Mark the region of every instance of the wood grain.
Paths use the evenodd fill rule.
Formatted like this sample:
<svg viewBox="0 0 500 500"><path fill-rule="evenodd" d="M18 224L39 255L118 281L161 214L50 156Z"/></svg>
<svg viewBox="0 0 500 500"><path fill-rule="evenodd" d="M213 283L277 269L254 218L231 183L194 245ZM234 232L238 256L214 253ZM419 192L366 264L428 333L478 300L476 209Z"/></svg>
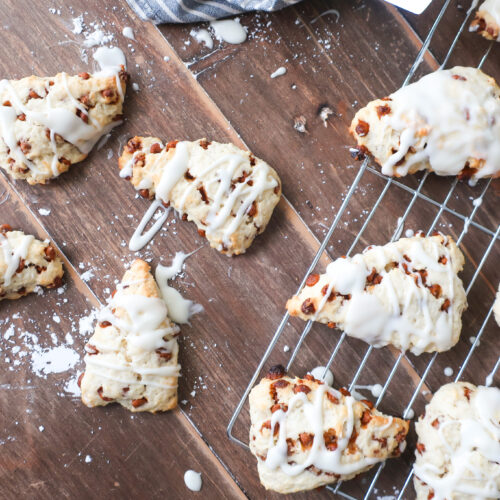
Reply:
<svg viewBox="0 0 500 500"><path fill-rule="evenodd" d="M379 2L338 0L339 22L333 14L317 17L331 7L331 2L315 0L275 13L242 16L250 36L243 45L217 44L212 52L197 43L188 35L193 26L155 26L139 21L122 0L110 3L74 1L57 15L49 13L51 2L39 2L35 10L26 1L9 0L0 15L4 32L0 68L4 77L15 78L33 73L43 75L60 71L77 72L92 66L81 60L83 36L72 33L72 19L83 12L86 25L97 21L115 35L114 42L126 51L130 76L141 90L127 92L124 123L101 149L49 185L32 187L0 175L0 190L9 190L9 200L0 206L1 220L55 241L66 260L67 277L66 304L54 291L0 306L0 334L14 320L19 331L36 327L47 343L52 331L60 343L81 318L100 303L131 260L139 255L155 264L168 262L176 251L200 250L188 259L186 275L175 284L187 297L202 304L206 311L182 329L181 348L180 410L163 415L131 417L122 407L91 410L64 394L64 383L80 369L42 379L34 376L24 361L13 371L5 360L14 343L1 340L1 444L5 498L58 496L114 498L150 497L187 498L182 476L187 468L203 471L203 495L209 498L279 498L260 488L253 456L227 439L224 429L284 312L284 303L295 291L360 167L350 158L347 128L358 106L400 87L443 0L435 0L427 14L415 19ZM259 237L246 255L231 259L212 251L191 224L172 219L148 247L135 255L127 250L128 240L150 202L137 198L131 185L118 177L116 160L126 139L136 134L160 136L166 140L207 138L244 145L274 166L283 180L284 195L266 232ZM500 279L498 242L472 288L461 341L454 349L439 356L426 383L431 391L450 380L443 373L443 367L459 368L493 298L493 292ZM317 269L348 250L387 181L367 170ZM413 195L403 188L416 188L421 175L392 185L353 251L389 240ZM380 407L384 411L401 414L430 357L405 357ZM326 362L340 334L316 324L309 334L292 368L297 375ZM498 356L499 342L492 319L464 375L474 383L483 383ZM436 69L465 13L452 7L418 71L423 73ZM337 385L349 384L368 348L365 343L350 339L341 346L333 366ZM377 486L379 495L394 493L393 486L399 487L412 461L413 433L403 458L389 461ZM383 383L393 365L397 353L384 349L372 351L358 383ZM471 225L461 247L468 257L463 280L470 280L489 242L487 235ZM474 34L463 33L451 63L476 64L487 44ZM474 220L492 231L498 226L498 181L493 182ZM290 321L267 365L286 361L304 325L300 320ZM473 188L460 182L447 205L466 217L484 185L483 181ZM429 229L439 208L418 198L405 227ZM421 193L442 203L452 180L428 176ZM463 220L445 212L436 226L456 237L462 230ZM341 487L360 498L372 472ZM235 427L237 438L248 439L248 416L246 407ZM484 68L498 78L498 50L495 46ZM125 25L133 28L137 42L131 42L120 34ZM325 125L317 113L326 105L333 111ZM298 116L306 119L306 133L301 133L293 127ZM288 69L284 76L271 80L269 74L282 65ZM417 399L415 413L421 412L427 398L423 395ZM80 352L86 339L76 334L75 343ZM54 310L62 319L60 324L49 321ZM91 268L93 275L85 282L80 275ZM317 491L314 497L332 497L329 491ZM50 209L50 216L40 217L39 208ZM89 465L84 458L88 454L94 458Z"/></svg>

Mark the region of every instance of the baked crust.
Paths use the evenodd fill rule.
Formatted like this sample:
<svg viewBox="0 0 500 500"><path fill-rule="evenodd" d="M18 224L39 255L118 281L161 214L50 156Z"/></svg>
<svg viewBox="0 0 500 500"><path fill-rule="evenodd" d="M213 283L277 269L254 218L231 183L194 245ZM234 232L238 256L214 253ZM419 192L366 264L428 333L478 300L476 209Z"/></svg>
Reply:
<svg viewBox="0 0 500 500"><path fill-rule="evenodd" d="M362 253L346 259L338 259L327 268L327 273L311 275L300 293L289 300L286 306L290 314L305 320L314 320L340 329L349 335L363 340L377 347L391 344L402 350L410 350L417 355L423 352L446 351L458 342L462 325L461 315L467 304L463 284L456 274L463 268L464 257L452 239L438 234L430 237L403 238L383 246L369 247Z"/></svg>
<svg viewBox="0 0 500 500"><path fill-rule="evenodd" d="M369 401L356 401L344 388L339 391L327 386L310 375L303 378L285 376L283 367L273 367L269 375L253 388L249 396L251 425L250 432L250 448L257 461L260 480L265 488L282 493L290 493L312 489L343 480L351 479L389 457L399 456L404 447L409 425L407 421L394 417L387 416L377 411ZM316 447L325 451L314 455ZM320 437L315 437L315 430L321 432ZM280 443L285 445L280 456Z"/></svg>
<svg viewBox="0 0 500 500"><path fill-rule="evenodd" d="M137 136L128 141L119 160L120 175L129 180L142 196L151 199L155 197L167 206L173 206L185 219L195 222L200 234L206 237L212 247L227 255L237 255L245 252L256 236L264 231L281 196L281 183L277 174L268 164L232 144L223 144L202 139L195 141L173 141L165 145L158 138Z"/></svg>
<svg viewBox="0 0 500 500"><path fill-rule="evenodd" d="M81 380L82 402L89 407L118 403L133 412L147 411L152 412L165 411L177 407L177 379L179 374L177 337L179 328L169 320L167 308L147 263L137 259L125 274L121 283L109 302L108 306L101 310L94 333L86 345L86 353L85 358L86 368Z"/></svg>
<svg viewBox="0 0 500 500"><path fill-rule="evenodd" d="M52 288L61 286L64 272L62 262L53 246L47 241L41 241L20 231L13 231L9 225L0 225L0 301L4 299L17 299L32 292L38 287Z"/></svg>

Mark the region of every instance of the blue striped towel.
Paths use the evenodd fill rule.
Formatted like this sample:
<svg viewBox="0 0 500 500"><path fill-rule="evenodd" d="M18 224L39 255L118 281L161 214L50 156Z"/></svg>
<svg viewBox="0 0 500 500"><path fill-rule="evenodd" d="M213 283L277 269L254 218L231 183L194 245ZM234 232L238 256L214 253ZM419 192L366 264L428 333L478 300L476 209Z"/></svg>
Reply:
<svg viewBox="0 0 500 500"><path fill-rule="evenodd" d="M301 0L204 0L127 0L130 6L142 20L151 21L156 24L167 23L186 23L211 21L220 18L237 15L256 10L263 11L273 11L278 10L296 3Z"/></svg>

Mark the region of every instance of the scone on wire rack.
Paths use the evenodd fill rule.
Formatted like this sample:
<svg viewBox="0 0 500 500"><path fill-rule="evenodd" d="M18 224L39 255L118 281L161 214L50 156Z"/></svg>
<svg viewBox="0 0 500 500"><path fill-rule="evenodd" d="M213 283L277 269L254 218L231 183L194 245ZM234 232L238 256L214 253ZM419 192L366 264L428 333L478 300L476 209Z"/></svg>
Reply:
<svg viewBox="0 0 500 500"><path fill-rule="evenodd" d="M409 350L417 355L425 352L446 351L458 342L462 325L461 316L467 305L466 296L461 279L456 275L464 266L464 256L451 238L440 234L428 237L422 235L403 239L380 246L369 246L363 253L350 257L337 259L327 266L326 274L313 274L308 277L304 288L287 302L287 308L290 314L306 320L314 320L342 330L349 336L361 339L377 348L390 344L401 350Z"/></svg>
<svg viewBox="0 0 500 500"><path fill-rule="evenodd" d="M100 311L95 331L85 347L85 371L79 380L83 403L90 407L118 403L133 412L147 411L154 412L169 410L177 406L177 383L180 367L178 363L178 346L176 338L179 332L179 327L170 321L166 304L146 262L139 260L134 261L109 301L108 305Z"/></svg>
<svg viewBox="0 0 500 500"><path fill-rule="evenodd" d="M4 299L17 299L34 291L38 287L54 288L62 285L63 268L62 262L53 246L47 241L40 241L33 236L25 234L21 231L13 230L8 224L2 224L0 228L0 301Z"/></svg>
<svg viewBox="0 0 500 500"><path fill-rule="evenodd" d="M350 126L350 131L358 143L356 154L360 157L370 153L381 166L383 175L401 177L425 169L441 176L451 175L474 181L481 178L500 176L500 89L494 79L475 68L455 67L448 70L440 70L425 76L418 81L400 89L387 97L373 101L357 112Z"/></svg>
<svg viewBox="0 0 500 500"><path fill-rule="evenodd" d="M252 390L249 397L251 422L249 446L252 453L257 459L260 481L265 488L285 494L312 489L353 478L390 457L397 457L404 450L409 423L399 418L385 415L376 410L371 402L366 400L358 401L345 389L336 390L310 375L300 378L287 376L283 367L279 365L271 368L270 372Z"/></svg>
<svg viewBox="0 0 500 500"><path fill-rule="evenodd" d="M495 387L477 387L470 383L458 382L442 386L434 395L416 425L418 440L415 453L416 459L414 466L414 484L418 500L434 499L438 500L451 499L455 500L496 499L500 498L500 390Z"/></svg>
<svg viewBox="0 0 500 500"><path fill-rule="evenodd" d="M485 0L480 6L475 15L473 22L471 23L470 30L478 33L487 39L492 40L500 41L500 0Z"/></svg>
<svg viewBox="0 0 500 500"><path fill-rule="evenodd" d="M171 206L181 214L183 218L195 222L200 235L206 237L212 247L227 255L237 255L245 252L256 236L264 231L281 196L281 182L275 170L262 160L232 144L223 144L202 139L195 141L173 141L164 145L160 139L152 137L133 137L126 145L119 160L120 176L129 179L142 196L151 199L155 197L166 206Z"/></svg>
<svg viewBox="0 0 500 500"><path fill-rule="evenodd" d="M0 135L0 167L15 179L24 179L30 184L43 184L67 171L71 165L84 160L98 140L122 121L122 107L128 75L122 65L121 71L106 71L92 75L86 72L73 76L63 73L50 77L31 76L18 80L1 80L0 85L0 116L2 123Z"/></svg>

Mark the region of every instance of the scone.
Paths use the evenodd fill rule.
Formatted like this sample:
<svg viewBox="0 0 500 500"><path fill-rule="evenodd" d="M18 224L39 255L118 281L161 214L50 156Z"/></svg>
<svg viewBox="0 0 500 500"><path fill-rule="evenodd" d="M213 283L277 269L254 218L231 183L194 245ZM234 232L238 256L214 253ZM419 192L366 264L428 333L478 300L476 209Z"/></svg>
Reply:
<svg viewBox="0 0 500 500"><path fill-rule="evenodd" d="M358 401L344 389L337 391L308 374L303 379L286 376L283 366L275 366L252 390L249 397L251 425L250 432L250 450L257 459L260 481L265 488L286 494L320 487L324 485L350 479L388 458L398 456L404 449L409 422L398 418L384 415L375 409L370 401Z"/></svg>
<svg viewBox="0 0 500 500"><path fill-rule="evenodd" d="M485 0L480 6L470 27L470 31L474 31L480 34L487 39L500 41L500 0Z"/></svg>
<svg viewBox="0 0 500 500"><path fill-rule="evenodd" d="M495 319L499 326L500 326L500 284L499 287L493 307L493 311Z"/></svg>
<svg viewBox="0 0 500 500"><path fill-rule="evenodd" d="M146 411L153 412L170 410L177 405L177 381L179 374L177 335L180 329L169 320L167 308L147 263L141 260L136 260L125 274L106 307L100 311L94 334L86 345L85 372L80 381L83 403L90 407L105 405L116 402L133 412Z"/></svg>
<svg viewBox="0 0 500 500"><path fill-rule="evenodd" d="M119 160L120 176L129 179L142 196L151 199L155 197L165 205L174 207L185 219L195 222L201 235L206 237L212 247L227 255L237 255L245 252L256 236L264 231L281 195L281 184L276 172L265 162L231 144L223 144L202 139L193 142L185 141L174 141L164 145L161 140L153 137L133 137L127 144Z"/></svg>
<svg viewBox="0 0 500 500"><path fill-rule="evenodd" d="M290 314L306 320L314 320L340 329L350 336L358 338L376 347L381 347L390 344L402 350L409 350L417 355L425 352L446 351L457 343L461 329L461 315L467 304L462 282L457 274L464 266L464 257L452 239L439 234L429 237L409 237L381 246L370 246L361 254L346 258L339 258L327 266L326 274L311 274L300 293L287 301L287 308Z"/></svg>
<svg viewBox="0 0 500 500"><path fill-rule="evenodd" d="M500 498L500 389L493 387L477 387L469 383L460 382L443 385L435 394L416 425L418 440L416 447L416 461L414 465L414 484L418 500L451 500L496 499Z"/></svg>
<svg viewBox="0 0 500 500"><path fill-rule="evenodd" d="M37 240L31 235L27 235L20 231L14 231L8 224L0 225L0 301L4 299L16 299L34 291L36 287L52 288L61 286L63 273L62 262L50 242Z"/></svg>
<svg viewBox="0 0 500 500"><path fill-rule="evenodd" d="M127 74L122 66L120 71L111 72L107 71L91 75L85 71L76 76L70 76L65 73L60 73L53 77L42 77L32 76L17 80L0 80L0 118L1 122L0 159L0 167L15 179L25 179L30 184L43 184L67 171L71 165L84 160L98 140L121 122Z"/></svg>
<svg viewBox="0 0 500 500"><path fill-rule="evenodd" d="M500 89L494 79L475 68L457 67L451 69L436 71L384 98L373 101L356 113L349 130L358 143L358 149L361 154L370 153L382 167L382 174L399 177L426 169L442 176L456 175L464 179L476 179L500 176Z"/></svg>

